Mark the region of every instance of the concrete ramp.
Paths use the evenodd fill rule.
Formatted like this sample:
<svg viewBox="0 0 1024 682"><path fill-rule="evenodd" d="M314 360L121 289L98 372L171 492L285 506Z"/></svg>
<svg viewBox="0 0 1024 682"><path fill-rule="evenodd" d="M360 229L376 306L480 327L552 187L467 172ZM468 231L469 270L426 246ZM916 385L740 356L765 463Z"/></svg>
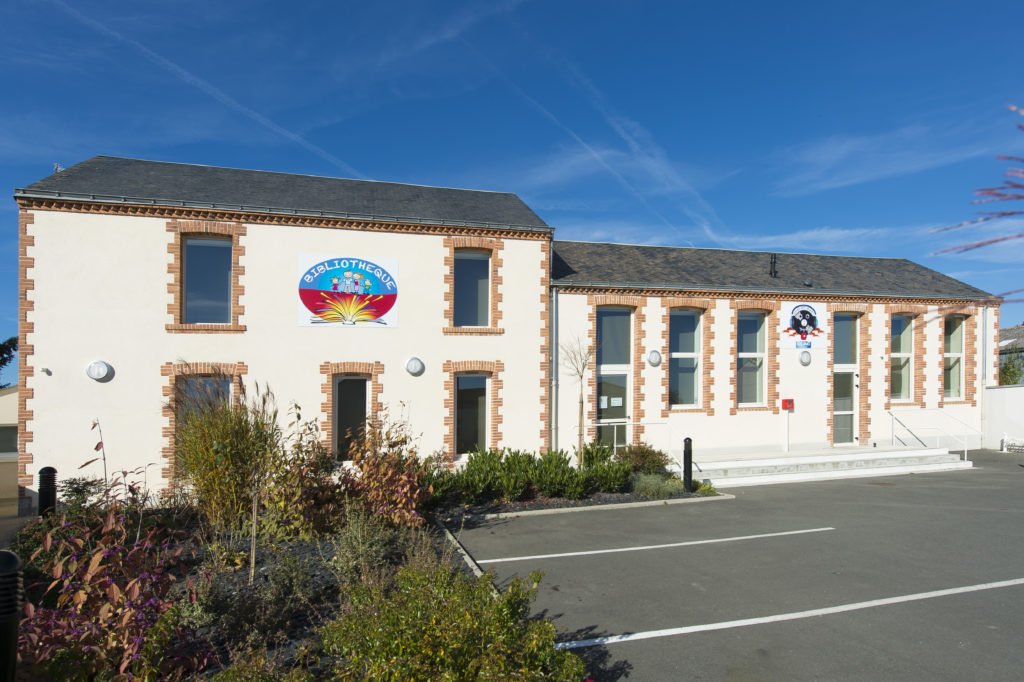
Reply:
<svg viewBox="0 0 1024 682"><path fill-rule="evenodd" d="M943 448L901 449L896 450L864 451L848 454L838 453L756 459L740 459L705 462L698 462L701 471L694 469L694 479L710 479L716 488L727 489L732 487L840 479L847 478L962 470L971 468L973 463Z"/></svg>

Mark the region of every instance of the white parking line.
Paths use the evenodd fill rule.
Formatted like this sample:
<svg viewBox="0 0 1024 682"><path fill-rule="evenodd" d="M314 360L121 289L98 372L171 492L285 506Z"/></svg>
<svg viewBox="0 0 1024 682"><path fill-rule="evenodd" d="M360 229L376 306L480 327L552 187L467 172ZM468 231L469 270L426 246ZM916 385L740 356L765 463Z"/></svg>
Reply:
<svg viewBox="0 0 1024 682"><path fill-rule="evenodd" d="M679 635L786 621L828 615L895 604L929 599L966 593L1024 585L1024 578L1008 580L932 591L835 606L818 609L754 618L635 633L558 643L556 649L571 649L622 642Z"/></svg>
<svg viewBox="0 0 1024 682"><path fill-rule="evenodd" d="M836 529L832 527L819 528L722 538L643 546L628 547L598 550L562 553L477 560L478 564L486 564L581 556L638 551L728 542L822 532Z"/></svg>

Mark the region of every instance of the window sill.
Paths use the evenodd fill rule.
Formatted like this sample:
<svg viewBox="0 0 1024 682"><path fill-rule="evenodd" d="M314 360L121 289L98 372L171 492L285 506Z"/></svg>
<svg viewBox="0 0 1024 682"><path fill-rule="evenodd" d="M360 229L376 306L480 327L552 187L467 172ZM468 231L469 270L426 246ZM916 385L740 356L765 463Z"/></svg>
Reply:
<svg viewBox="0 0 1024 682"><path fill-rule="evenodd" d="M698 405L670 405L669 408L670 413L699 412L703 412L705 411L703 407Z"/></svg>
<svg viewBox="0 0 1024 682"><path fill-rule="evenodd" d="M773 409L771 407L765 404L737 404L736 407L737 411L744 411L748 412L761 411L770 411Z"/></svg>
<svg viewBox="0 0 1024 682"><path fill-rule="evenodd" d="M446 327L442 330L444 335L502 335L506 331L502 328L488 327Z"/></svg>
<svg viewBox="0 0 1024 682"><path fill-rule="evenodd" d="M169 333L195 333L199 334L216 333L242 333L246 331L246 326L237 324L226 324L200 323L198 324L169 324L165 325L165 330Z"/></svg>

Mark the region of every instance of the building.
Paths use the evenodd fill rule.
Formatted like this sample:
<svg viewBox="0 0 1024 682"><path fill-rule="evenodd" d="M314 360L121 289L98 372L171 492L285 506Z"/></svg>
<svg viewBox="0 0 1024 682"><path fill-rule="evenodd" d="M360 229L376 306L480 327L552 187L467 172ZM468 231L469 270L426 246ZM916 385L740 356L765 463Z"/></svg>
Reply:
<svg viewBox="0 0 1024 682"><path fill-rule="evenodd" d="M1001 368L1009 362L1021 363L1024 358L1024 324L1015 326L1006 328L1000 330L1000 335L998 353L998 357L999 367ZM1018 382L1019 383L1024 383L1024 377Z"/></svg>
<svg viewBox="0 0 1024 682"><path fill-rule="evenodd" d="M384 408L409 421L422 451L461 454L477 446L569 450L577 443L580 382L565 360L572 348L583 350L584 435L621 443L643 439L674 452L688 435L708 454L758 448L773 451L895 441L892 410L979 423L982 388L996 381L998 298L909 261L554 241L552 229L513 194L327 178L116 158L101 155L16 191L20 234L19 484L27 489L43 465L68 473L93 455L92 423L99 419L112 469L147 467L148 482L166 482L173 466L174 415L167 402L177 384L219 374L234 383L269 383L283 407L294 400L306 416L318 414L327 444L343 451L345 430Z"/></svg>

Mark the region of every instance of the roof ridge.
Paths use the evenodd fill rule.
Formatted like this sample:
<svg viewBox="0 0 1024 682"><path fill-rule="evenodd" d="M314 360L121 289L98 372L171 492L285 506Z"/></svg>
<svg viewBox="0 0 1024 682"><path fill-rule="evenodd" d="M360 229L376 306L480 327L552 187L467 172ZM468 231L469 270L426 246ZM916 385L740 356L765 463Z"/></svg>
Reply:
<svg viewBox="0 0 1024 682"><path fill-rule="evenodd" d="M766 251L743 249L734 249L722 247L707 247L627 243L615 242L567 240L555 239L552 244L563 243L569 243L593 245L626 246L646 248L692 250L717 251L740 253L790 255L804 256L808 255L835 258L866 259L874 260L914 262L906 258L867 256L862 256L822 253L770 250Z"/></svg>

